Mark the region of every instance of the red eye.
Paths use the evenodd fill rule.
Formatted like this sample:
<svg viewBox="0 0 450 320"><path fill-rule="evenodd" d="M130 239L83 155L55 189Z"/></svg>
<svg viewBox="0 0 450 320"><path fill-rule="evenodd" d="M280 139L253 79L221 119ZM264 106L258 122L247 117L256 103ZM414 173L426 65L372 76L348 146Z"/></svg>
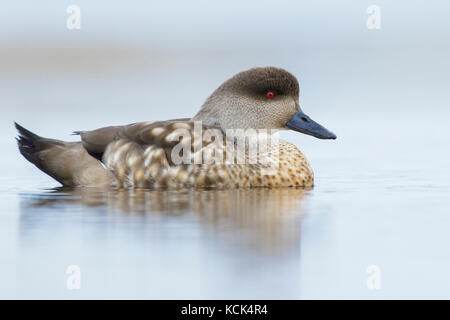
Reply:
<svg viewBox="0 0 450 320"><path fill-rule="evenodd" d="M274 96L275 96L273 92L269 91L270 92L267 92L266 96L268 97L266 98L272 99L270 98L274 98Z"/></svg>

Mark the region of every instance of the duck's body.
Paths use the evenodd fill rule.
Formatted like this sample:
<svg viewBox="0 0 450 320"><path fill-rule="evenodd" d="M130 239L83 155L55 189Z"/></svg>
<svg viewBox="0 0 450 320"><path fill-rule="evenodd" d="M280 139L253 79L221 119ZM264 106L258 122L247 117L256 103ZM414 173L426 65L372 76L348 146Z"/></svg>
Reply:
<svg viewBox="0 0 450 320"><path fill-rule="evenodd" d="M103 160L107 168L114 172L118 185L124 187L165 188L207 187L229 188L252 187L313 186L313 172L303 154L292 144L285 141L278 141L270 146L266 139L259 142L268 146L267 151L258 159L251 161L248 150L248 146L243 146L243 158L240 162L236 159L238 146L230 141L230 145L226 146L226 140L219 146L204 138L200 138L201 145L194 151L193 138L189 143L188 149L192 150L186 160L179 163L171 156L175 151L178 141L171 141L170 137L180 128L187 130L192 138L195 125L192 121L174 122L140 123L132 125L121 130L122 137L108 145L103 156ZM139 133L130 138L124 133L128 131L134 131ZM201 132L207 132L210 128L203 126ZM233 157L227 158L227 150L229 156L234 151ZM219 158L214 158L214 153L219 154Z"/></svg>
<svg viewBox="0 0 450 320"><path fill-rule="evenodd" d="M22 154L39 168L66 186L89 186L108 185L120 187L165 188L211 187L224 188L257 187L279 187L312 186L314 179L313 172L307 160L295 145L275 138L272 133L286 127L322 138L336 138L333 134L314 122L301 112L298 103L298 83L292 75L282 69L270 68L256 68L238 74L220 86L207 100L198 114L191 119L180 119L165 121L136 123L130 125L101 128L96 130L79 132L83 142L66 142L42 138L16 124L19 134L19 148ZM258 96L262 92L266 98Z"/></svg>

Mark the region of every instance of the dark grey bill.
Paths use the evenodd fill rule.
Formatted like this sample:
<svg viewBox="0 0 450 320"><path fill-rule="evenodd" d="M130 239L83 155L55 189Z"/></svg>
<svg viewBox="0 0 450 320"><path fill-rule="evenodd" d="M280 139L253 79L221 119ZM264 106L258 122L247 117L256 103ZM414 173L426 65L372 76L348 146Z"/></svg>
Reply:
<svg viewBox="0 0 450 320"><path fill-rule="evenodd" d="M292 130L296 131L316 137L320 139L336 139L336 135L321 125L314 121L300 110L294 115L294 117L286 123L286 127Z"/></svg>

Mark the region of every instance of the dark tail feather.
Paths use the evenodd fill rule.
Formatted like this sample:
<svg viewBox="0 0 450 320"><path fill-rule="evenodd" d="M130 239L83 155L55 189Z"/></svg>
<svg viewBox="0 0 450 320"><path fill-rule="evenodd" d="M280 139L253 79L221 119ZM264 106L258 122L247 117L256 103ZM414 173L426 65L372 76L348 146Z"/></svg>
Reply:
<svg viewBox="0 0 450 320"><path fill-rule="evenodd" d="M18 123L14 122L15 127L18 131L19 135L16 139L17 140L20 153L30 162L35 163L36 159L36 154L40 150L38 140L42 138L21 126Z"/></svg>
<svg viewBox="0 0 450 320"><path fill-rule="evenodd" d="M34 150L36 146L36 142L39 137L39 136L26 129L18 124L18 123L14 122L14 124L17 130L18 130L19 136L19 137L15 139L18 141L19 148L21 152L26 152L24 153L29 154L30 151Z"/></svg>
<svg viewBox="0 0 450 320"><path fill-rule="evenodd" d="M36 166L42 170L41 165L41 160L39 157L39 152L43 151L53 145L57 144L61 144L63 143L57 140L43 138L19 125L18 123L14 122L15 127L18 131L19 135L16 139L17 140L20 153L29 161L36 165Z"/></svg>

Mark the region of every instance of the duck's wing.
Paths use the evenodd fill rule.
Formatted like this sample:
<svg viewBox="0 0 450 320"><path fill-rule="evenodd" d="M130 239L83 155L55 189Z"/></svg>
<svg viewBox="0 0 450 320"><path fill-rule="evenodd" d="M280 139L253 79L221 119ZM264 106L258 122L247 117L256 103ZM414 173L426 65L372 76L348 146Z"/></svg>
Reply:
<svg viewBox="0 0 450 320"><path fill-rule="evenodd" d="M189 120L180 120L160 121L148 123L136 123L121 128L112 142L108 144L102 159L105 165L116 176L118 186L155 187L166 187L170 185L183 185L194 182L187 179L198 176L204 178L198 171L202 171L202 166L192 166L197 164L210 163L203 160L222 155L215 146L224 136L219 128L206 126Z"/></svg>
<svg viewBox="0 0 450 320"><path fill-rule="evenodd" d="M165 126L175 122L188 122L190 118L184 118L180 119L176 119L165 121L143 122L120 126L110 126L88 131L75 131L74 134L81 136L82 144L89 154L101 161L104 153L108 145L113 141L124 138L135 141L139 141L140 135L147 130L151 130L154 126ZM147 142L151 143L150 135L141 141L143 143Z"/></svg>
<svg viewBox="0 0 450 320"><path fill-rule="evenodd" d="M82 141L82 145L88 152L92 156L100 160L101 160L104 152L108 144L112 142L115 138L117 134L121 131L124 126L111 126L89 131L76 131L73 133L80 136Z"/></svg>
<svg viewBox="0 0 450 320"><path fill-rule="evenodd" d="M181 143L186 148L187 143L194 152L195 146L199 144L203 146L207 145L214 141L215 137L224 138L219 127L200 124L188 119L176 119L172 120L137 123L122 127L114 139L118 142L115 147L119 148L124 143L132 143L135 147L139 147L144 150L151 146L153 150L160 150L164 151L166 159L169 165L173 164L172 154L173 148ZM108 153L113 154L114 150ZM113 145L111 149L115 149ZM208 131L208 134L203 134Z"/></svg>

